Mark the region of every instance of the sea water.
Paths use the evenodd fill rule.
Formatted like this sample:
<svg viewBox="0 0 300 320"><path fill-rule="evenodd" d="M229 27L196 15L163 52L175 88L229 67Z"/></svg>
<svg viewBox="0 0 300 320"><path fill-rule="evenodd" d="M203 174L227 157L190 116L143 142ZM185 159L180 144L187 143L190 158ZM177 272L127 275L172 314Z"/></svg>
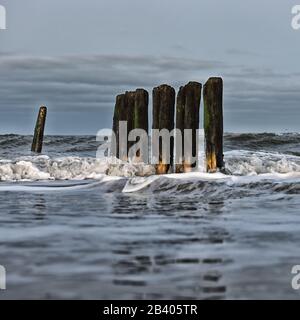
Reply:
<svg viewBox="0 0 300 320"><path fill-rule="evenodd" d="M39 156L30 153L31 136L0 135L0 264L6 268L6 291L0 291L0 299L13 298L53 298L152 299L199 299L300 298L300 292L292 288L292 267L300 263L300 136L296 133L276 134L226 134L224 156L229 174L208 174L201 172L155 176L151 166L130 164L112 159L95 159L98 143L94 137L80 136L46 136L43 154Z"/></svg>

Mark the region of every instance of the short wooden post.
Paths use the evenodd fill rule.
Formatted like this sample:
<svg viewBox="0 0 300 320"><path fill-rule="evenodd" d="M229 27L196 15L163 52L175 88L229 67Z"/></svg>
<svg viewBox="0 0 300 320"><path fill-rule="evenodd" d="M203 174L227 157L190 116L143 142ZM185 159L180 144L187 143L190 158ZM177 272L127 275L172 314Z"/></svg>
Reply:
<svg viewBox="0 0 300 320"><path fill-rule="evenodd" d="M198 149L198 137L197 137L199 126L199 113L200 109L201 93L202 85L197 82L190 82L185 86L180 88L177 96L176 117L176 129L180 130L181 134L181 143L182 159L182 163L176 164L176 173L185 172L189 172L197 165ZM186 129L191 130L191 141L189 141L190 145L189 146L185 145L186 138L189 138L188 133L184 131ZM185 135L187 136L185 139Z"/></svg>
<svg viewBox="0 0 300 320"><path fill-rule="evenodd" d="M45 125L47 112L47 108L45 106L41 106L39 110L39 112L36 123L34 135L32 145L31 151L33 152L40 153L42 152L43 142Z"/></svg>
<svg viewBox="0 0 300 320"><path fill-rule="evenodd" d="M209 79L204 86L203 94L204 98L204 125L206 144L206 164L208 172L215 172L219 169L222 169L224 165L223 158L223 82L222 78L214 77Z"/></svg>
<svg viewBox="0 0 300 320"><path fill-rule="evenodd" d="M175 102L175 90L170 86L164 84L153 89L153 124L152 128L160 130L167 129L171 133L174 129ZM161 139L158 141L159 145L159 156L158 163L156 166L156 174L164 174L168 173L170 169L173 165L174 147L174 140L175 139L171 138L170 145L170 153L168 159L164 159L162 148L162 143ZM156 138L152 135L152 144Z"/></svg>

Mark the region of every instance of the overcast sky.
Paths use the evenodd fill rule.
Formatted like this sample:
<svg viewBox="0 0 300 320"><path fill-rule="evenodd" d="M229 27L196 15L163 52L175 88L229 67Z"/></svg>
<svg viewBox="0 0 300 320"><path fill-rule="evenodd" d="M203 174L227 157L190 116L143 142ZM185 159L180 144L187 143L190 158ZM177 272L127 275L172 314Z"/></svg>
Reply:
<svg viewBox="0 0 300 320"><path fill-rule="evenodd" d="M165 83L178 87L191 80L205 82L209 76L223 76L224 83L225 130L233 132L276 131L300 131L300 30L296 31L291 28L292 8L298 0L253 0L249 1L231 0L78 0L0 0L0 4L7 8L7 30L0 30L0 133L32 133L38 106L45 103L49 109L47 134L95 134L99 129L111 126L115 95L124 91L144 86L150 93L154 86Z"/></svg>

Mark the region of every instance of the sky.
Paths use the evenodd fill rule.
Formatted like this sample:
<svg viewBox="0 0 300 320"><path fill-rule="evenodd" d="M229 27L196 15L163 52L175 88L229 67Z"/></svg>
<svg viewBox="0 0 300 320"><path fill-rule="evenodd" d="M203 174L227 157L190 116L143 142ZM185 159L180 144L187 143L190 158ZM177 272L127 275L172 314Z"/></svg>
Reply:
<svg viewBox="0 0 300 320"><path fill-rule="evenodd" d="M111 127L115 96L120 93L142 87L149 91L151 97L152 88L166 82L177 89L189 81L200 81L203 85L210 76L221 76L224 81L224 123L226 132L300 132L300 30L294 30L291 26L293 5L300 4L300 0L225 0L84 0L0 0L0 5L5 6L7 15L7 30L0 30L0 134L7 133L32 134L39 105L48 106L46 134L95 134L99 129Z"/></svg>

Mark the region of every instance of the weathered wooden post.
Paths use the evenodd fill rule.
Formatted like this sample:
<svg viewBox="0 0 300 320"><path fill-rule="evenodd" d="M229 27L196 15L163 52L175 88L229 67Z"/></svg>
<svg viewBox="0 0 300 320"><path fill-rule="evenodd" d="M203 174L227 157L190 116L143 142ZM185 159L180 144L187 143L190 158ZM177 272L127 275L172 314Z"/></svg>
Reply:
<svg viewBox="0 0 300 320"><path fill-rule="evenodd" d="M116 99L113 122L113 130L115 134L116 138L116 145L111 148L116 152L111 154L122 160L127 161L128 159L128 154L130 147L136 143L132 141L128 141L128 134L134 129L144 129L148 134L148 105L149 101L148 92L143 89L138 89L135 91L128 91L124 94L118 95ZM120 125L124 124L126 121L126 129L124 126L124 134L122 133L120 134ZM123 123L119 124L121 120Z"/></svg>
<svg viewBox="0 0 300 320"><path fill-rule="evenodd" d="M124 118L125 102L125 94L121 94L116 96L116 100L115 105L113 120L113 131L115 135L115 141L111 141L116 144L111 146L111 151L112 149L111 155L120 158L120 150L119 131L119 121L123 121L120 119Z"/></svg>
<svg viewBox="0 0 300 320"><path fill-rule="evenodd" d="M176 173L186 172L190 172L197 164L198 150L198 141L199 117L201 94L202 85L197 82L189 82L188 84L180 88L177 96L176 117L176 129L180 130L181 134L180 139L182 140L177 142L177 144L181 142L182 162L176 164ZM188 129L191 131L189 137L187 131L183 130Z"/></svg>
<svg viewBox="0 0 300 320"><path fill-rule="evenodd" d="M176 156L175 171L176 173L180 173L184 172L184 166L183 164L184 158L183 154L184 150L184 125L185 103L185 93L186 89L183 85L179 90L177 95L176 104L176 130L177 128L175 140L176 138ZM177 132L179 129L179 133ZM177 135L180 134L180 136Z"/></svg>
<svg viewBox="0 0 300 320"><path fill-rule="evenodd" d="M40 153L42 152L43 142L45 125L47 112L47 108L45 106L41 106L39 110L39 112L36 123L34 135L32 145L31 151L33 152Z"/></svg>
<svg viewBox="0 0 300 320"><path fill-rule="evenodd" d="M134 127L134 116L135 104L135 100L136 92L134 91L126 91L125 96L125 105L126 113L125 117L128 123L128 132L130 132Z"/></svg>
<svg viewBox="0 0 300 320"><path fill-rule="evenodd" d="M124 161L128 161L128 151L131 145L128 141L128 133L132 130L133 126L133 121L135 98L135 92L128 92L128 90L125 94L121 94L116 97L116 101L114 113L113 126L113 130L116 136L116 147L111 149L116 151L113 155L120 159Z"/></svg>
<svg viewBox="0 0 300 320"><path fill-rule="evenodd" d="M129 150L132 146L135 143L133 142L128 141L128 135L134 127L134 120L135 100L135 91L126 91L125 94L125 101L124 120L122 121L127 121L127 133L126 137L127 141L127 153L126 157L121 160L128 160Z"/></svg>
<svg viewBox="0 0 300 320"><path fill-rule="evenodd" d="M143 89L137 89L135 93L134 117L134 120L133 127L145 130L148 134L149 129L148 128L148 113L149 95L147 91Z"/></svg>
<svg viewBox="0 0 300 320"><path fill-rule="evenodd" d="M146 135L147 141L141 141L142 143L146 143L147 155L149 150L148 139L149 128L148 119L148 113L149 95L147 91L143 89L137 89L135 93L134 113L133 118L133 129L141 129L145 131ZM147 163L149 161L148 157L149 156L145 157L146 156L141 154L141 150L139 150L135 156L135 162L143 161L144 159ZM140 137L138 141L144 137Z"/></svg>
<svg viewBox="0 0 300 320"><path fill-rule="evenodd" d="M218 168L222 169L224 165L223 158L223 82L222 78L214 77L209 79L204 86L203 94L204 98L204 125L206 144L206 164L208 172L216 172Z"/></svg>
<svg viewBox="0 0 300 320"><path fill-rule="evenodd" d="M175 102L175 89L165 84L157 87L153 89L153 124L152 128L160 130L167 129L171 133L174 129ZM159 154L158 155L158 163L156 166L156 174L166 174L170 169L173 165L174 147L174 138L170 137L169 146L169 151L166 145L163 146L163 137L153 134L152 137L152 145L158 143ZM163 147L166 151L170 152L163 152ZM165 143L169 143L166 140Z"/></svg>

